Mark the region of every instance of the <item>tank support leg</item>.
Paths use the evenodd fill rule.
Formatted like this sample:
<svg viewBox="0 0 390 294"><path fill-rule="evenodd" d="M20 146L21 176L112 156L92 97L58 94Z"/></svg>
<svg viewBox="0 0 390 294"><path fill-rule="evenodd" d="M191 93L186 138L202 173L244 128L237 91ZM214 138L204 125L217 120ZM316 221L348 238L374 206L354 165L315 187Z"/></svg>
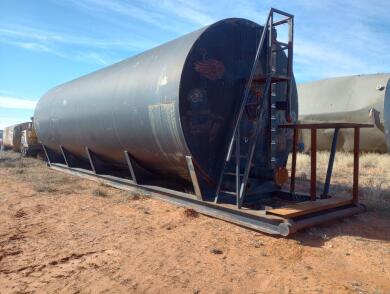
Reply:
<svg viewBox="0 0 390 294"><path fill-rule="evenodd" d="M46 146L42 144L42 147L44 151L47 161L48 165L50 165L54 163L66 163L62 157L56 153L51 150L51 149Z"/></svg>
<svg viewBox="0 0 390 294"><path fill-rule="evenodd" d="M73 154L68 150L62 146L60 146L60 147L64 162L69 168L85 168L86 166L86 165L84 161Z"/></svg>
<svg viewBox="0 0 390 294"><path fill-rule="evenodd" d="M44 151L46 158L47 163L50 167L51 162L50 159L48 152L48 151L45 146L45 145L42 144L42 147Z"/></svg>
<svg viewBox="0 0 390 294"><path fill-rule="evenodd" d="M70 165L67 158L65 148L64 150L63 146L60 146L61 152L64 159L65 163L69 168L70 166Z"/></svg>
<svg viewBox="0 0 390 294"><path fill-rule="evenodd" d="M186 159L189 172L192 182L196 197L199 200L203 200L203 199L199 183L194 166L194 164L191 156L186 156Z"/></svg>
<svg viewBox="0 0 390 294"><path fill-rule="evenodd" d="M134 163L132 158L128 151L124 151L125 158L131 175L132 181L136 184L138 184L137 179L134 168Z"/></svg>
<svg viewBox="0 0 390 294"><path fill-rule="evenodd" d="M89 161L91 167L93 172L96 174L97 174L97 171L96 166L94 162L92 153L88 147L85 147L86 153L88 157Z"/></svg>

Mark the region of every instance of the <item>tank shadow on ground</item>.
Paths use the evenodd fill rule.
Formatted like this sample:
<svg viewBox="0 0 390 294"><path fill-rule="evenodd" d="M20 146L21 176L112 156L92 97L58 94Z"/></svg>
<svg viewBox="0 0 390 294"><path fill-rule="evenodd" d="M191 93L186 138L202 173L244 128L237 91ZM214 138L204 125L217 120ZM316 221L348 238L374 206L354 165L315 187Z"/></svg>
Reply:
<svg viewBox="0 0 390 294"><path fill-rule="evenodd" d="M388 225L390 222L390 189L383 189L379 191L381 195L389 195L389 199L382 198L380 199L367 199L372 193L371 188L367 187L359 187L360 203L367 207L367 211L363 213L350 217L332 221L303 230L297 233L291 237L305 246L318 247L322 247L326 242L331 240L336 237L343 236L355 236L361 241L367 242L386 241L390 241L390 228ZM351 195L351 187L347 185L334 184L331 191L337 191L331 195L337 195L338 190L341 196ZM322 187L323 183L318 182L316 187Z"/></svg>
<svg viewBox="0 0 390 294"><path fill-rule="evenodd" d="M354 216L327 222L310 228L304 229L288 237L296 240L306 246L321 247L328 241L335 237L342 236L355 236L368 241L372 241L381 240L390 241L390 229L385 225L390 223L390 189L380 189L369 187L359 187L359 202L367 207L367 212ZM352 197L352 185L335 184L331 183L331 187L329 195L333 196ZM310 188L310 181L307 179L297 179L295 192L300 195L300 193L308 195ZM322 181L317 181L317 195L322 195L324 184ZM289 191L289 181L282 190ZM375 199L366 200L372 194ZM272 235L273 237L282 238L284 237Z"/></svg>
<svg viewBox="0 0 390 294"><path fill-rule="evenodd" d="M299 242L301 245L313 247L323 247L326 243L334 238L342 236L355 236L357 240L368 242L390 241L390 230L386 224L390 222L390 216L381 215L371 212L367 212L360 215L353 216L342 220L337 220L303 230L290 237Z"/></svg>

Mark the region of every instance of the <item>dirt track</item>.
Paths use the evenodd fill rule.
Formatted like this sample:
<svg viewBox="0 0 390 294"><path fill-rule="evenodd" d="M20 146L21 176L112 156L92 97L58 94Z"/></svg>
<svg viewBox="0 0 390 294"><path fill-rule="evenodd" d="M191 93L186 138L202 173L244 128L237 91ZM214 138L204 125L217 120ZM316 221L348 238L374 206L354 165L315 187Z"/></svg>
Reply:
<svg viewBox="0 0 390 294"><path fill-rule="evenodd" d="M189 213L182 209L137 193L130 194L50 170L41 163L30 159L21 164L15 158L0 166L0 293L60 292L65 293L299 293L390 293L390 214L374 211L300 232L289 239L272 237L204 216Z"/></svg>

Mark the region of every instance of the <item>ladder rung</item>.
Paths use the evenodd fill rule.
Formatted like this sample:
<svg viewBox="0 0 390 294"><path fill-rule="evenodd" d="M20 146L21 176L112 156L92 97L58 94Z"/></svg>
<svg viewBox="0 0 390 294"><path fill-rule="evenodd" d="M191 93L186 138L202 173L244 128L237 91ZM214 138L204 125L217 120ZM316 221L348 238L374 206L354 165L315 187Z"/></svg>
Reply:
<svg viewBox="0 0 390 294"><path fill-rule="evenodd" d="M284 51L289 48L287 47L282 47L278 49L273 49L272 52L274 53Z"/></svg>
<svg viewBox="0 0 390 294"><path fill-rule="evenodd" d="M248 158L248 157L244 155L240 155L240 158ZM231 158L236 158L235 154L233 154L232 153Z"/></svg>
<svg viewBox="0 0 390 294"><path fill-rule="evenodd" d="M291 44L282 42L275 40L271 42L274 44L279 45L283 47L290 47L290 45Z"/></svg>
<svg viewBox="0 0 390 294"><path fill-rule="evenodd" d="M236 192L224 190L220 190L221 193L223 193L236 196L237 195Z"/></svg>
<svg viewBox="0 0 390 294"><path fill-rule="evenodd" d="M253 78L253 82L265 82L267 80L267 76L265 75L258 75L260 76L256 76Z"/></svg>
<svg viewBox="0 0 390 294"><path fill-rule="evenodd" d="M283 81L287 81L291 80L291 77L283 75L273 75L271 76L271 80L273 83L276 82ZM267 80L267 76L265 75L260 75L262 76L258 76L254 77L252 81L254 82L261 83L265 82Z"/></svg>
<svg viewBox="0 0 390 294"><path fill-rule="evenodd" d="M282 20L278 21L277 21L272 24L274 26L282 25L283 24L288 23L289 19L289 18L285 19Z"/></svg>
<svg viewBox="0 0 390 294"><path fill-rule="evenodd" d="M292 19L294 17L293 15L277 9L273 8L271 8L271 13L276 13Z"/></svg>
<svg viewBox="0 0 390 294"><path fill-rule="evenodd" d="M274 75L273 77L272 75L271 81L274 82L283 81L287 81L291 80L291 77L282 75Z"/></svg>
<svg viewBox="0 0 390 294"><path fill-rule="evenodd" d="M231 175L236 176L237 174L233 172L226 172L223 174L227 175ZM240 174L240 176L243 176L245 174Z"/></svg>
<svg viewBox="0 0 390 294"><path fill-rule="evenodd" d="M281 110L285 111L287 109L288 105L287 101L276 101L275 106L275 107L277 110Z"/></svg>

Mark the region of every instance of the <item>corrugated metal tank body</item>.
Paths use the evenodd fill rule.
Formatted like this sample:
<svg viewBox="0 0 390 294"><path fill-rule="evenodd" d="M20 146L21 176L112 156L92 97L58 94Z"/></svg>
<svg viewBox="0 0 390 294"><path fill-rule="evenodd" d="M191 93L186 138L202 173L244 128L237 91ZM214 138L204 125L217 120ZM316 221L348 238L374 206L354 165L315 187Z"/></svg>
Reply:
<svg viewBox="0 0 390 294"><path fill-rule="evenodd" d="M360 75L335 78L300 84L298 86L298 91L300 110L300 122L307 122L319 121L324 122L331 121L365 123L372 123L375 127L372 129L361 129L361 151L390 152L390 146L390 74L373 74L371 75ZM349 151L353 151L353 131L348 129L339 131L341 135L339 140L338 149ZM322 131L318 137L318 148L325 150L330 149L333 132L326 131ZM307 133L303 139L305 146L310 148L310 140Z"/></svg>
<svg viewBox="0 0 390 294"><path fill-rule="evenodd" d="M189 176L185 156L191 155L202 172L214 180L220 171L220 164L227 146L227 135L230 131L235 113L239 106L243 88L248 77L261 34L261 27L253 22L242 19L226 19L111 66L56 87L41 98L35 110L35 126L40 142L56 152L60 153L60 145L76 155L86 159L85 146L98 155L115 164L126 164L123 151L127 150L140 165L153 172L189 180ZM293 93L293 110L297 114L296 93ZM282 150L286 153L286 147Z"/></svg>

